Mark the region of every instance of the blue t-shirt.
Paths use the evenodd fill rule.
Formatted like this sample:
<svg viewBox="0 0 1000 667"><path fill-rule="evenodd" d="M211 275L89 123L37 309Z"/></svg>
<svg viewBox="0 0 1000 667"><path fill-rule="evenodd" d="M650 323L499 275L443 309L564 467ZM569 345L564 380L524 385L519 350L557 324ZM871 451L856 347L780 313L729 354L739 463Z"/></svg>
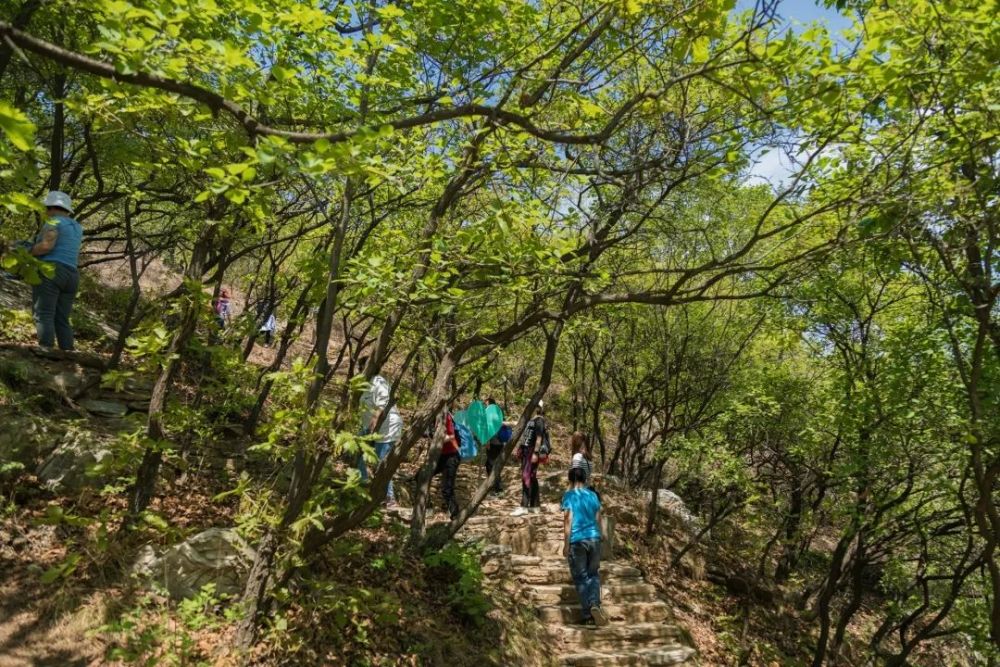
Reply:
<svg viewBox="0 0 1000 667"><path fill-rule="evenodd" d="M57 239L51 251L39 257L40 260L48 262L56 262L76 269L83 236L81 224L72 218L65 216L54 216L47 221L38 238L41 239L46 231L51 229L57 231Z"/></svg>
<svg viewBox="0 0 1000 667"><path fill-rule="evenodd" d="M574 488L565 492L562 499L561 507L564 512L569 510L572 514L571 523L570 543L574 543L586 540L600 539L601 535L596 516L601 507L600 500L594 491L588 488Z"/></svg>

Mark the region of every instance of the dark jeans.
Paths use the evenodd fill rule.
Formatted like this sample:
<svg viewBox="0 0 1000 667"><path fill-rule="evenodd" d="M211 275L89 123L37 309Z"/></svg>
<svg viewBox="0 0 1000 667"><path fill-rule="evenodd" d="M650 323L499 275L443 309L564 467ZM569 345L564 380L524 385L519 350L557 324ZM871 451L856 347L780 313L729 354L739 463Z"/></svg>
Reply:
<svg viewBox="0 0 1000 667"><path fill-rule="evenodd" d="M526 507L540 507L540 494L539 483L537 479L537 465L535 465L532 470L529 484L526 486L522 480L522 493L521 506Z"/></svg>
<svg viewBox="0 0 1000 667"><path fill-rule="evenodd" d="M443 473L441 484L441 489L446 511L448 511L451 517L455 518L459 512L459 507L455 497L455 487L460 459L459 453L455 452L454 453L442 454L438 458L435 470L433 474L435 475Z"/></svg>
<svg viewBox="0 0 1000 667"><path fill-rule="evenodd" d="M522 446L519 457L520 459L520 472L522 484L522 492L521 507L540 507L540 501L539 484L537 478L538 463L531 460L534 452L534 448Z"/></svg>
<svg viewBox="0 0 1000 667"><path fill-rule="evenodd" d="M44 347L52 347L57 339L60 350L72 350L74 346L74 336L70 321L70 316L79 284L79 275L76 268L57 262L52 262L55 272L52 278L42 277L41 282L32 288L33 310L39 344Z"/></svg>
<svg viewBox="0 0 1000 667"><path fill-rule="evenodd" d="M492 473L495 463L502 455L504 448L504 444L499 444L497 445L488 445L485 466L487 475ZM498 476L493 486L493 491L496 493L502 493L501 478Z"/></svg>
<svg viewBox="0 0 1000 667"><path fill-rule="evenodd" d="M601 590L599 571L601 542L598 538L571 543L568 559L569 568L577 591L581 606L583 621L591 618L591 607L600 606Z"/></svg>

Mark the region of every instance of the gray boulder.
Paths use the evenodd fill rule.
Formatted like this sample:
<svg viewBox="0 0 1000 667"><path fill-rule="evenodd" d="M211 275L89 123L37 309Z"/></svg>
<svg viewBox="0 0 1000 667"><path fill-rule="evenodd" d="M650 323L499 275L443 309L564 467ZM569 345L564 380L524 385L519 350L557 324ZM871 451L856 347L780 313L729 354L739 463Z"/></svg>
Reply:
<svg viewBox="0 0 1000 667"><path fill-rule="evenodd" d="M4 411L0 413L0 468L15 472L24 468L34 469L38 462L55 447L62 432L48 420L29 415L12 414Z"/></svg>
<svg viewBox="0 0 1000 667"><path fill-rule="evenodd" d="M99 476L93 475L93 468L112 455L111 449L105 441L91 431L70 429L59 444L38 468L36 475L51 492L76 492L87 486L91 486L101 483Z"/></svg>
<svg viewBox="0 0 1000 667"><path fill-rule="evenodd" d="M97 382L100 376L97 372L74 366L60 370L47 377L47 384L55 394L62 396L66 396L72 399L76 399Z"/></svg>
<svg viewBox="0 0 1000 667"><path fill-rule="evenodd" d="M660 488L657 494L657 504L659 508L679 522L687 531L697 532L700 524L698 517L691 512L687 507L683 499L671 490ZM648 503L652 498L652 492L646 492L646 498Z"/></svg>
<svg viewBox="0 0 1000 667"><path fill-rule="evenodd" d="M128 406L121 402L96 399L84 399L79 402L80 407L92 414L103 417L124 417L128 412Z"/></svg>
<svg viewBox="0 0 1000 667"><path fill-rule="evenodd" d="M236 595L241 592L255 553L233 529L211 528L169 548L159 555L149 546L140 551L132 569L135 575L165 589L173 599L183 599L196 596L206 584L214 584L216 595Z"/></svg>

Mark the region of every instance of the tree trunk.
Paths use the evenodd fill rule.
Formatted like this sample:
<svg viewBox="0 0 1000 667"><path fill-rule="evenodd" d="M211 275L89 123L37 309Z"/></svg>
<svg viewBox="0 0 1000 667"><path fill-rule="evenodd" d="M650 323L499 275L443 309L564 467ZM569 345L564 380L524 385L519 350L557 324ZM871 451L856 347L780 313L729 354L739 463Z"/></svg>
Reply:
<svg viewBox="0 0 1000 667"><path fill-rule="evenodd" d="M663 459L657 463L651 493L651 499L648 507L647 518L646 533L647 537L652 536L655 532L656 521L658 512L658 493L662 479L662 472L667 460Z"/></svg>
<svg viewBox="0 0 1000 667"><path fill-rule="evenodd" d="M65 73L60 73L54 78L52 93L54 104L53 126L50 141L50 175L48 184L49 190L61 190L62 176L64 157L65 106L63 100L65 95L66 77Z"/></svg>
<svg viewBox="0 0 1000 667"><path fill-rule="evenodd" d="M108 366L109 370L117 368L120 363L128 337L134 325L135 314L141 297L140 276L131 221L131 214L127 200L124 207L124 223L126 238L126 246L125 251L128 259L131 284L131 295L115 343Z"/></svg>
<svg viewBox="0 0 1000 667"><path fill-rule="evenodd" d="M238 647L249 649L256 640L259 621L266 606L268 586L273 577L274 558L288 528L298 517L311 493L312 487L328 457L328 443L318 443L314 452L307 452L305 442L297 444L291 484L286 495L285 510L280 524L265 535L251 569L254 576L245 586L241 600L246 612L238 628ZM348 178L345 182L340 216L328 262L328 273L325 299L317 318L315 352L316 358L315 377L310 385L306 398L307 411L311 412L317 404L327 380L329 368L328 351L334 313L337 308L342 251L354 195L353 181Z"/></svg>

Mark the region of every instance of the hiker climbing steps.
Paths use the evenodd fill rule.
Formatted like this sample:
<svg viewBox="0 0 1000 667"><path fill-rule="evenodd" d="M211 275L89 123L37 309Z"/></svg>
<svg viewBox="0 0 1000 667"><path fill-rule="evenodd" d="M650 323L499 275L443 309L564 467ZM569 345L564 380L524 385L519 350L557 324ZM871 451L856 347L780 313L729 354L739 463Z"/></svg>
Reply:
<svg viewBox="0 0 1000 667"><path fill-rule="evenodd" d="M517 582L524 600L533 606L558 650L558 664L597 667L627 665L694 665L695 650L683 643L681 630L672 623L671 608L658 596L654 586L646 582L640 570L627 563L610 559L601 561L602 609L611 622L603 627L582 626L580 604L562 549L562 513L556 503L544 503L538 513L510 516L516 505L512 492L509 497L491 498L483 502L476 516L469 520L458 537L478 541L486 545L499 545L498 553L503 554L503 574ZM607 557L613 549L613 540L608 540L602 556ZM608 520L608 533L613 532L613 520Z"/></svg>

